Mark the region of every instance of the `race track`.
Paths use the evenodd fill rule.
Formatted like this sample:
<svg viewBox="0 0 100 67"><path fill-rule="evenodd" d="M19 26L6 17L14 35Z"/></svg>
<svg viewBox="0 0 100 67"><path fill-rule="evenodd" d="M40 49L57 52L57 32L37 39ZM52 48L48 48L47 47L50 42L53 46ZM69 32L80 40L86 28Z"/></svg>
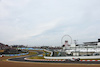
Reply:
<svg viewBox="0 0 100 67"><path fill-rule="evenodd" d="M38 54L27 56L14 58L8 59L8 61L14 61L27 62L35 62L48 63L65 63L78 64L100 64L100 61L74 61L76 62L70 61L40 61L30 60L26 60L23 58L33 57L39 55L43 53L42 51L36 51Z"/></svg>

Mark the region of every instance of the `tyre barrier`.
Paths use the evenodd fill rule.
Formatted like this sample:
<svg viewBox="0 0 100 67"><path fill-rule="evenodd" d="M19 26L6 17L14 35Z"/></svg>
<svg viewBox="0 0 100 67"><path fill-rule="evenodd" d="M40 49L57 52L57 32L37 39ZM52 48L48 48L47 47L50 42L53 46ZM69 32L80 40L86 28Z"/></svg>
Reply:
<svg viewBox="0 0 100 67"><path fill-rule="evenodd" d="M17 56L26 55L30 53L22 53L20 54L1 54L4 56Z"/></svg>

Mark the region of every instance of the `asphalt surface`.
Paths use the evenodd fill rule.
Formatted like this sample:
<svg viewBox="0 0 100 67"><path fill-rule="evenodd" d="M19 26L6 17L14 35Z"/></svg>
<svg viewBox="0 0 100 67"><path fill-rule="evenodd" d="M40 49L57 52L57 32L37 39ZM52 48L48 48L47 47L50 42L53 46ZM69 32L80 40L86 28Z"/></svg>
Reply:
<svg viewBox="0 0 100 67"><path fill-rule="evenodd" d="M8 60L13 61L27 61L23 59L25 58L32 57L39 55L43 53L42 51L34 51L38 53L37 54L28 56L20 57L8 59Z"/></svg>
<svg viewBox="0 0 100 67"><path fill-rule="evenodd" d="M40 61L30 60L26 60L23 58L33 57L39 55L43 53L42 51L37 51L38 54L27 56L14 58L8 59L10 61L14 61L27 62L35 62L48 63L65 63L78 64L100 64L100 61L67 61L69 60L65 61Z"/></svg>

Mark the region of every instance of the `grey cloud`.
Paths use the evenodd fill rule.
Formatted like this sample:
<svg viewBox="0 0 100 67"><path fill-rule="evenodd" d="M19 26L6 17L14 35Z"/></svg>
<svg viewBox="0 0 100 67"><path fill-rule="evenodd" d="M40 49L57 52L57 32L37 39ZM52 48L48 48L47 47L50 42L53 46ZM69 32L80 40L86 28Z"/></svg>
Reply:
<svg viewBox="0 0 100 67"><path fill-rule="evenodd" d="M3 35L0 35L1 38L0 39L2 42L5 42L9 44L27 44L25 43L32 45L34 40L36 44L41 44L37 42L40 41L42 44L45 40L47 36L49 38L45 44L49 43L48 42L53 42L51 41L58 39L56 38L60 38L56 41L54 41L54 44L52 43L54 45L55 43L55 45L60 43L59 41L61 36L65 34L68 34L72 36L74 38L72 39L77 39L77 36L81 43L86 40L89 41L91 37L93 41L94 40L99 37L99 32L98 30L100 29L98 25L100 25L100 5L100 1L98 0L62 0L64 1L58 0L22 0L14 0L16 1L10 0L0 1L0 11L2 11L0 15L0 33ZM36 38L33 37L37 36L36 37ZM54 39L52 38L53 36L54 38ZM42 41L40 40L43 39ZM84 37L85 36L87 37ZM9 41L10 40L12 41Z"/></svg>

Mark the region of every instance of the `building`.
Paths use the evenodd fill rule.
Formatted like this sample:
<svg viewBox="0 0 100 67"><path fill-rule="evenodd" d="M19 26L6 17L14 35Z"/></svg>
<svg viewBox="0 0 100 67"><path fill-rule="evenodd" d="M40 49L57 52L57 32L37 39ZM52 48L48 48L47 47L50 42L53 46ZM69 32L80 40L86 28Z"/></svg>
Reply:
<svg viewBox="0 0 100 67"><path fill-rule="evenodd" d="M97 46L98 45L98 41L93 41L95 42L84 42L84 46Z"/></svg>

